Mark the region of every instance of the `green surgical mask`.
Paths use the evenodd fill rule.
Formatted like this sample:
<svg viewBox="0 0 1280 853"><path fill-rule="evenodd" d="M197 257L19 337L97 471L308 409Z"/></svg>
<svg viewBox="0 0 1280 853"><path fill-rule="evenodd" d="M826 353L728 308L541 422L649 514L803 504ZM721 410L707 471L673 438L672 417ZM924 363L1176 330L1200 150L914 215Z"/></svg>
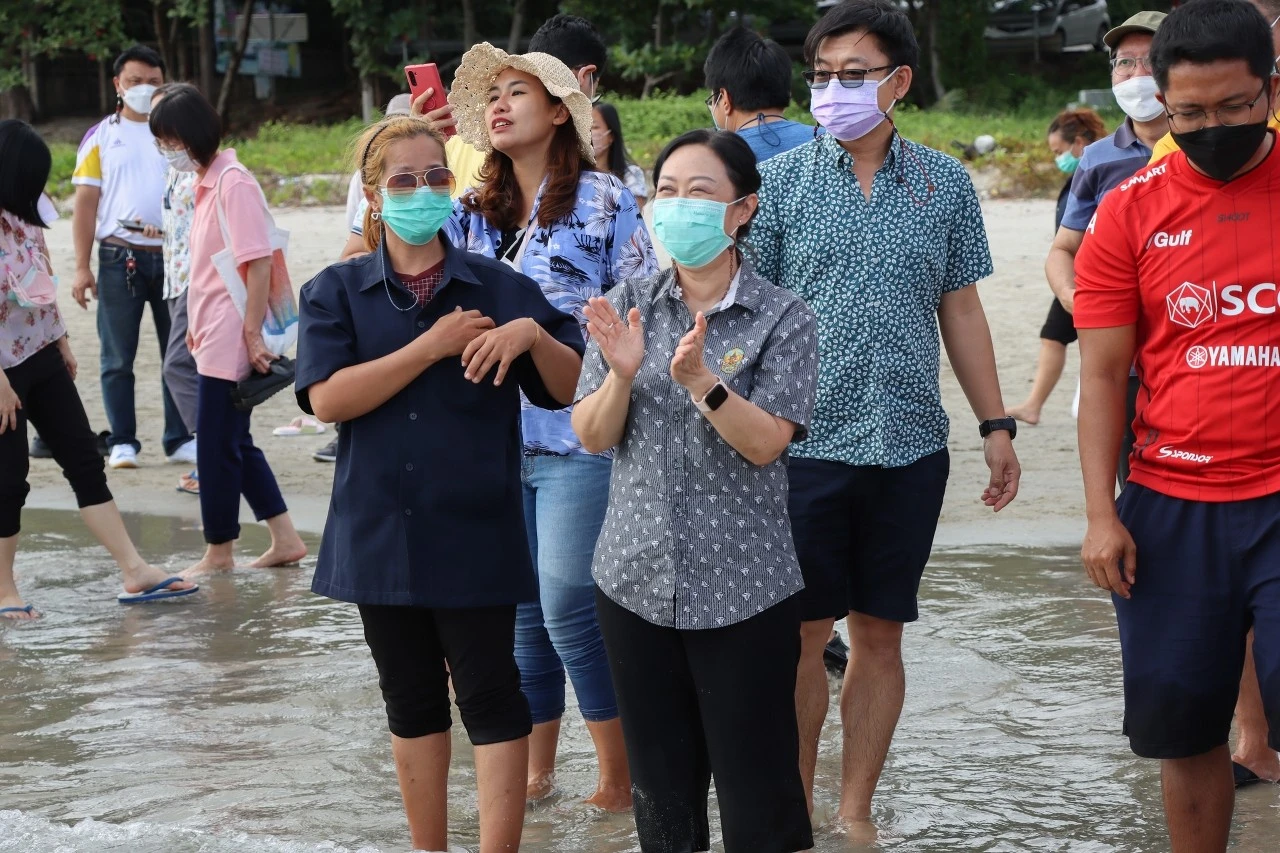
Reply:
<svg viewBox="0 0 1280 853"><path fill-rule="evenodd" d="M1056 155L1055 160L1057 166L1064 174L1074 174L1079 164L1080 158L1068 150Z"/></svg>
<svg viewBox="0 0 1280 853"><path fill-rule="evenodd" d="M729 204L708 199L664 198L654 201L653 208L654 233L675 262L687 268L695 269L708 265L733 243L733 237L724 231L724 221Z"/></svg>
<svg viewBox="0 0 1280 853"><path fill-rule="evenodd" d="M447 193L436 191L428 187L419 187L411 193L401 194L390 194L384 187L381 191L383 198L382 219L405 243L416 246L426 245L434 238L453 211L453 202Z"/></svg>

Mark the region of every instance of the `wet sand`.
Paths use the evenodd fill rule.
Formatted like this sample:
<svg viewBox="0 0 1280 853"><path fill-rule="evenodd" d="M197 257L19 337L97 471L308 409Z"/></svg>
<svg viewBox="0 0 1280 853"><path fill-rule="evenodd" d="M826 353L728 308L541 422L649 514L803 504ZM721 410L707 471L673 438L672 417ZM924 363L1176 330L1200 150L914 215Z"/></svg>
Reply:
<svg viewBox="0 0 1280 853"><path fill-rule="evenodd" d="M1061 385L1050 399L1039 427L1023 427L1015 444L1025 470L1021 493L1013 505L995 516L979 502L988 477L974 419L945 358L942 370L943 402L952 419L952 473L938 537L938 545L1012 544L1070 545L1078 541L1083 528L1082 489L1076 454L1075 423L1069 412L1079 363L1073 346ZM1043 274L1043 261L1052 238L1053 202L1047 200L989 201L983 205L996 273L979 285L993 333L1006 405L1020 402L1029 390L1039 345L1038 332L1051 299ZM165 464L160 444L163 422L160 394L159 359L152 322L145 318L135 370L139 439L144 445L138 470L110 472L110 484L123 510L198 519L198 499L174 491L181 468ZM254 436L269 458L299 528L317 533L324 524L334 466L313 461L310 455L333 436L274 438L270 431L300 414L292 394L284 391L254 412ZM95 430L106 429L98 371L98 345L93 304L84 312L70 298L73 258L69 217L57 222L48 234L52 261L64 284L60 301L81 371L77 384ZM288 263L295 286L301 286L336 257L345 239L343 210L332 206L275 210L278 225L292 232ZM32 460L30 507L75 508L70 491L53 461Z"/></svg>

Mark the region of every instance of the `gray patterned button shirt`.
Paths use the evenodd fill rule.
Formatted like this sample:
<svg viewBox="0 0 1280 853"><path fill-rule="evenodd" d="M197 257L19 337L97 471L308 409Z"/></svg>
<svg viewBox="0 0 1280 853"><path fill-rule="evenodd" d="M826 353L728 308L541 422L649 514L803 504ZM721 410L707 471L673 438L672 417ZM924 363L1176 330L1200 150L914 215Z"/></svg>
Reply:
<svg viewBox="0 0 1280 853"><path fill-rule="evenodd" d="M697 410L687 390L673 380L668 369L679 341L693 326L692 316L674 291L675 273L669 269L655 276L630 280L607 295L621 317L637 306L646 331L646 354L633 386L625 432L614 459L608 508L595 553L592 573L600 589L618 604L653 624L681 629L707 629L730 625L754 616L804 588L787 513L788 485L785 456L763 467L753 465L733 449ZM802 436L812 411L817 373L817 325L813 313L796 295L765 282L745 264L726 302L707 314L706 355L708 367L739 395L772 414L797 424ZM598 345L590 342L576 395L579 400L599 389L609 371Z"/></svg>
<svg viewBox="0 0 1280 853"><path fill-rule="evenodd" d="M820 385L809 439L791 449L793 456L831 460L857 466L902 467L946 447L950 421L940 402L940 345L936 314L943 294L961 289L993 273L979 201L965 168L950 156L906 140L904 153L896 134L886 161L874 176L869 203L852 170L852 157L828 134L760 164L763 185L750 239L758 252L758 270L764 278L798 293L819 317Z"/></svg>

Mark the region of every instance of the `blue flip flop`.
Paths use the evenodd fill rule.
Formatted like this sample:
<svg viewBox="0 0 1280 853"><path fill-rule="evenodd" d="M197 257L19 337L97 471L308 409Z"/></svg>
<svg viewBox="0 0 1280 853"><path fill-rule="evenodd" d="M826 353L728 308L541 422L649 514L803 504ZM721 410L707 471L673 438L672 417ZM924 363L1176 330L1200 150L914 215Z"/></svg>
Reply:
<svg viewBox="0 0 1280 853"><path fill-rule="evenodd" d="M33 614L34 610L34 605L27 605L22 607L8 607L0 608L0 617L7 613L18 613ZM17 621L15 620L7 620L10 621Z"/></svg>
<svg viewBox="0 0 1280 853"><path fill-rule="evenodd" d="M171 590L167 588L171 584L184 581L184 578L177 576L171 576L149 588L138 593L122 592L116 597L120 604L132 604L145 603L186 596L195 593L199 590L198 584L187 589Z"/></svg>

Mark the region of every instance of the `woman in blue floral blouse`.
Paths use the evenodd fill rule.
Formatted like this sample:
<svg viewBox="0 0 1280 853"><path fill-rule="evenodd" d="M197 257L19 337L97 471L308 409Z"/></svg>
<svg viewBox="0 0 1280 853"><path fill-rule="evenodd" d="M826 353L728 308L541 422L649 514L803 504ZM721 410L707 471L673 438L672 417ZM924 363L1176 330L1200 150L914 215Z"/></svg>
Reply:
<svg viewBox="0 0 1280 853"><path fill-rule="evenodd" d="M592 107L569 68L549 54L510 55L486 43L468 50L457 72L450 97L461 138L487 154L479 185L460 199L446 231L455 244L507 263L538 282L551 305L585 323L585 304L624 280L657 272L657 260L635 199L613 174L596 170L591 142ZM591 563L607 503L612 455L586 453L572 429L569 408L555 413L525 405L522 414L524 457L522 469L527 528L539 581L539 601L519 606L515 651L534 724L530 745L529 796L543 797L552 789L558 733L565 706L565 672L571 681L599 759L600 779L589 802L608 810L626 809L631 803L631 786L612 681L596 616Z"/></svg>

